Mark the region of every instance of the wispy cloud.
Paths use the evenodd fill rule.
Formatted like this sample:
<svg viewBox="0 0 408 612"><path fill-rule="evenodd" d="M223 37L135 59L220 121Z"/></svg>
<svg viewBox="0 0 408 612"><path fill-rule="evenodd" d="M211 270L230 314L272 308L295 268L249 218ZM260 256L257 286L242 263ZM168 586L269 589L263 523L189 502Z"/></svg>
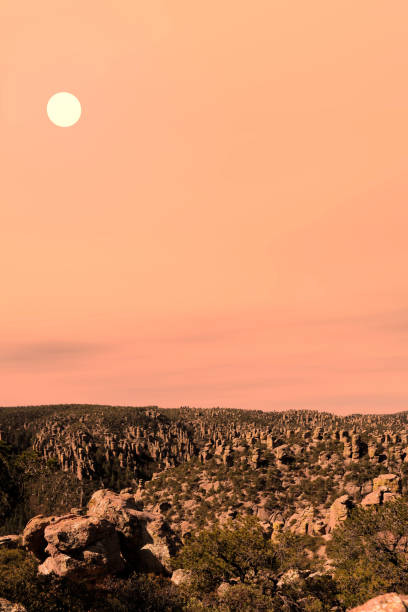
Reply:
<svg viewBox="0 0 408 612"><path fill-rule="evenodd" d="M0 363L2 367L8 366L12 367L17 366L21 367L25 366L46 365L50 365L59 362L76 360L81 358L98 354L104 352L110 348L108 345L93 343L78 342L56 341L38 342L16 344L0 347Z"/></svg>
<svg viewBox="0 0 408 612"><path fill-rule="evenodd" d="M408 308L399 308L401 309L373 312L369 312L358 314L353 314L335 317L312 318L298 321L297 324L304 325L323 325L328 326L341 325L365 327L374 328L386 331L394 331L401 332L408 331ZM292 324L296 324L295 320Z"/></svg>

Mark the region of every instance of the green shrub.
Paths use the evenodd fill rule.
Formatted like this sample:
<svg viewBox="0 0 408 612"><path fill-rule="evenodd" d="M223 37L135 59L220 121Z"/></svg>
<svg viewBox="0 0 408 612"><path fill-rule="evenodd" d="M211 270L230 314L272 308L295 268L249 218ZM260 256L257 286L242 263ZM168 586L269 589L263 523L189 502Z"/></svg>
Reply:
<svg viewBox="0 0 408 612"><path fill-rule="evenodd" d="M266 539L262 530L257 521L251 517L247 517L238 523L229 522L225 527L216 527L209 530L205 530L192 537L179 553L174 561L174 568L180 567L193 572L193 581L196 588L203 592L212 592L221 582L236 578L244 581L246 574L250 571L256 572L261 569L273 569L276 565L274 549L270 541Z"/></svg>
<svg viewBox="0 0 408 612"><path fill-rule="evenodd" d="M334 531L332 541L328 544L327 551L336 568L335 577L343 604L351 607L359 604L370 598L387 591L408 592L408 505L406 499L399 499L383 506L357 507L346 521Z"/></svg>

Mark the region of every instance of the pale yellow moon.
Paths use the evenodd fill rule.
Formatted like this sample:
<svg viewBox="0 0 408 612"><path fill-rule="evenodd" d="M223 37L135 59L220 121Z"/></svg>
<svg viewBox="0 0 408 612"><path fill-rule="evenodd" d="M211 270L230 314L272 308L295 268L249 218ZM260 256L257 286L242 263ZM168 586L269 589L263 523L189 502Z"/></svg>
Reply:
<svg viewBox="0 0 408 612"><path fill-rule="evenodd" d="M69 127L75 124L79 120L82 111L80 102L73 94L66 92L58 92L49 99L47 105L47 114L51 122L60 127Z"/></svg>

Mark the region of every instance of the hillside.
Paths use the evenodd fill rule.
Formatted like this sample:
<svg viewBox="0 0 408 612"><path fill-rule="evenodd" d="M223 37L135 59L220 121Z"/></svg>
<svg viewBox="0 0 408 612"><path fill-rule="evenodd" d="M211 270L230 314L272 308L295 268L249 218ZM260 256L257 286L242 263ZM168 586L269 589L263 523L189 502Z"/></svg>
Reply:
<svg viewBox="0 0 408 612"><path fill-rule="evenodd" d="M233 600L215 594L220 586L249 589L256 600L251 609L335 610L362 603L366 598L405 584L405 557L396 561L404 570L370 590L363 575L353 588L341 572L348 572L338 544L352 529L353 521L359 527L389 521L388 530L397 529L393 522L403 522L408 488L408 414L339 416L313 411L260 412L217 408L203 409L184 407L168 411L157 407L119 407L84 405L0 408L0 534L19 536L34 516L65 516L68 533L84 519L85 534L93 523L90 500L111 490L112 502L140 534L155 526L151 536L151 554L160 561L162 577L158 593L168 588L167 604L152 604L152 609L194 609L180 578L177 589L169 579L172 570L194 572L201 566L204 549L211 547L212 564L219 553L214 543L228 541L228 550L234 537L257 539L260 549L267 543L262 561L254 557L251 571L264 573L263 583L241 571L244 561L235 562L236 572L223 568L212 581L196 584L195 606L221 605L220 610L234 610ZM147 545L148 540L129 540L128 529L122 532L114 512L97 516L114 526L101 528L109 542L119 534L116 566L109 561L98 579L108 576L129 580L135 571L139 582L149 569L136 564L133 553ZM50 547L48 567L70 585L70 571L62 569L57 550ZM279 595L286 581L279 583L287 571L298 572L290 582L294 595ZM23 549L36 553L39 561L46 559L46 553L29 548L27 537ZM15 551L3 542L3 554L22 554L18 544ZM93 576L88 566L81 565L76 575ZM18 557L18 565L29 563L30 557ZM394 544L402 555L405 549L399 541ZM368 562L365 551L356 563ZM163 562L163 546L170 561ZM51 530L49 519L41 528ZM296 587L307 595L295 595ZM319 579L307 579L314 572ZM94 594L102 586L94 585Z"/></svg>

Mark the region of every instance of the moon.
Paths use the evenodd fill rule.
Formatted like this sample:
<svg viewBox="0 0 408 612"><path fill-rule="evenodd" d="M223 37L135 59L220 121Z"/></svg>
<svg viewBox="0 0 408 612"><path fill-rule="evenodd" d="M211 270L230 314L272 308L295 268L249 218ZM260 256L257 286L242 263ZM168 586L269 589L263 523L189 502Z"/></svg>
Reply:
<svg viewBox="0 0 408 612"><path fill-rule="evenodd" d="M70 127L76 123L80 118L82 110L80 102L76 96L67 92L59 92L50 97L47 104L47 114L51 122L60 127Z"/></svg>

